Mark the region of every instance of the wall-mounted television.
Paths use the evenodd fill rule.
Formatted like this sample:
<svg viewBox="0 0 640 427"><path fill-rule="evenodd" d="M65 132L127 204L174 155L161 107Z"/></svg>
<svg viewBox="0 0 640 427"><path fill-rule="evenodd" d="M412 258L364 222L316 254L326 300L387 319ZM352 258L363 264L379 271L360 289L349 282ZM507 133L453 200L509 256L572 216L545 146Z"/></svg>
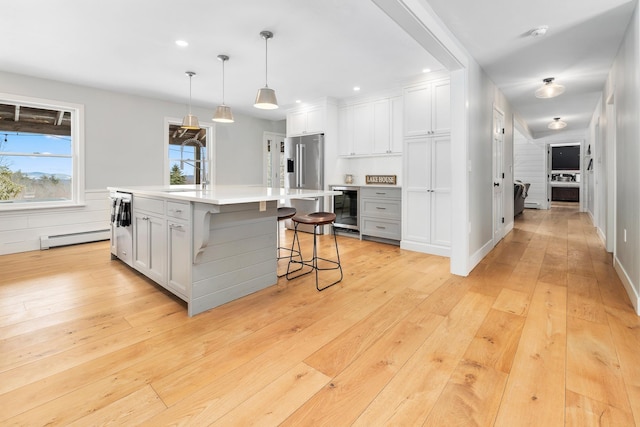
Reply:
<svg viewBox="0 0 640 427"><path fill-rule="evenodd" d="M572 145L570 146L555 146L551 147L552 151L552 170L556 171L567 170L580 170L580 145Z"/></svg>

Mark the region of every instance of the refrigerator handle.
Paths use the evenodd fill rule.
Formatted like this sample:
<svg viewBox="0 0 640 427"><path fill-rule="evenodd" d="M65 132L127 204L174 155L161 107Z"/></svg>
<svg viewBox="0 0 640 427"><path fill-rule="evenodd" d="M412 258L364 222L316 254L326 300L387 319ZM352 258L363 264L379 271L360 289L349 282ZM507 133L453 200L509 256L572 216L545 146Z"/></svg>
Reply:
<svg viewBox="0 0 640 427"><path fill-rule="evenodd" d="M304 181L304 177L305 169L306 165L303 165L303 161L305 158L305 154L306 148L304 144L300 144L299 147L300 147L299 156L298 168L299 178L299 185L297 185L301 188L305 188L306 183Z"/></svg>
<svg viewBox="0 0 640 427"><path fill-rule="evenodd" d="M295 181L295 188L299 188L300 187L299 178L299 173L300 165L299 161L300 155L300 147L297 143L295 146L295 164L296 166L294 171Z"/></svg>

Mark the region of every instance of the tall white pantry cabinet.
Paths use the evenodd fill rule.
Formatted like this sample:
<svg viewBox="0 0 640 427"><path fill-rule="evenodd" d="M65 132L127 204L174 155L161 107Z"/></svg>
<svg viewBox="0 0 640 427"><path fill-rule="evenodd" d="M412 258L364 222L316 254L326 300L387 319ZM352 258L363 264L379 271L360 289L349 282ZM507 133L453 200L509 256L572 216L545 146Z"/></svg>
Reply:
<svg viewBox="0 0 640 427"><path fill-rule="evenodd" d="M450 84L448 79L440 79L404 88L403 92L404 106L403 177L402 214L402 248L444 256L450 256L451 214L451 199Z"/></svg>

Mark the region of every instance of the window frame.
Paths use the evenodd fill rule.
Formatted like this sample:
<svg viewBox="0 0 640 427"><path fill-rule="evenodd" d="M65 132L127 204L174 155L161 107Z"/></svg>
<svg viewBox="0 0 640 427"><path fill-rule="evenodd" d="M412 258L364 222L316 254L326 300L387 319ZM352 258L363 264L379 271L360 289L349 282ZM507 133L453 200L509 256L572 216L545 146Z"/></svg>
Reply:
<svg viewBox="0 0 640 427"><path fill-rule="evenodd" d="M71 149L72 171L71 199L64 201L23 201L12 203L0 203L0 212L23 210L29 210L74 207L85 206L85 176L84 151L85 145L84 122L84 105L63 101L17 95L6 93L0 93L0 102L8 104L16 104L30 107L57 110L66 110L71 112Z"/></svg>
<svg viewBox="0 0 640 427"><path fill-rule="evenodd" d="M200 124L200 128L205 129L206 131L207 144L206 155L208 181L210 186L215 185L215 164L213 160L214 158L215 146L215 124ZM169 137L170 125L179 125L182 123L182 119L169 117L164 117L164 153L163 184L166 186L170 185L170 170L171 164L169 156Z"/></svg>

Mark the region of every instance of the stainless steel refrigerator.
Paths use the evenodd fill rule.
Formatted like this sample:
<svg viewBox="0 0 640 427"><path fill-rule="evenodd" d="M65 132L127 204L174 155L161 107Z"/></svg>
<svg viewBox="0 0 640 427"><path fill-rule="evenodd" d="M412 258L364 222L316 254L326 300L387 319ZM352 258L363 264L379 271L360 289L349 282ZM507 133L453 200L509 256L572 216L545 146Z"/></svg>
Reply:
<svg viewBox="0 0 640 427"><path fill-rule="evenodd" d="M298 137L290 137L285 139L285 188L298 189L324 189L324 134L311 134ZM296 208L298 214L303 214L324 211L324 197L301 199L291 199L290 205ZM313 232L313 227L300 225L297 229L308 232ZM293 229L292 220L286 220L287 228Z"/></svg>

